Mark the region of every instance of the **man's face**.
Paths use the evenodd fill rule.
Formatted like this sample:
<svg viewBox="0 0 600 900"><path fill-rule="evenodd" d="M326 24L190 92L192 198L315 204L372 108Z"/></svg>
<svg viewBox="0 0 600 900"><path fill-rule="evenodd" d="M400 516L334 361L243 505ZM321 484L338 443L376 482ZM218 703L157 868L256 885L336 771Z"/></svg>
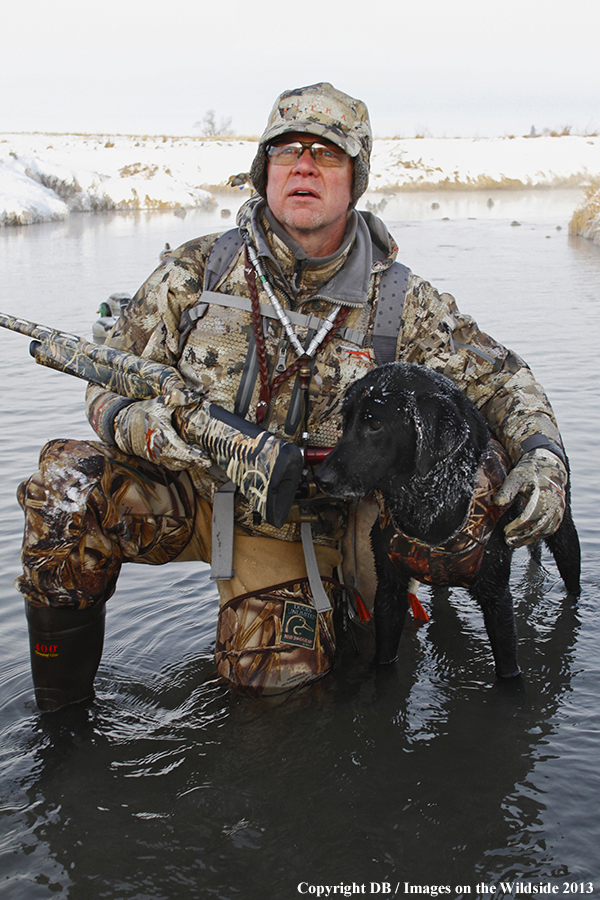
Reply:
<svg viewBox="0 0 600 900"><path fill-rule="evenodd" d="M266 195L268 204L274 215L289 234L303 246L309 256L326 256L338 249L344 234L348 211L352 198L353 165L351 159L344 154L342 166L336 167L318 166L307 149L291 166L277 165L268 161ZM300 142L308 144L314 141L333 147L331 143L316 136L303 133L289 133L277 143Z"/></svg>

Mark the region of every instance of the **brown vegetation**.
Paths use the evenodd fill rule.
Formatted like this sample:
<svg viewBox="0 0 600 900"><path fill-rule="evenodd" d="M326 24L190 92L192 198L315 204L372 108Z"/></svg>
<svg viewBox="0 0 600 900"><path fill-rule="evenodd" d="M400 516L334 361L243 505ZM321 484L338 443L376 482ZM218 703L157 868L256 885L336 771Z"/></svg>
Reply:
<svg viewBox="0 0 600 900"><path fill-rule="evenodd" d="M585 188L585 198L581 206L576 209L569 224L569 230L571 234L580 235L589 239L596 243L600 243L600 180L594 178Z"/></svg>

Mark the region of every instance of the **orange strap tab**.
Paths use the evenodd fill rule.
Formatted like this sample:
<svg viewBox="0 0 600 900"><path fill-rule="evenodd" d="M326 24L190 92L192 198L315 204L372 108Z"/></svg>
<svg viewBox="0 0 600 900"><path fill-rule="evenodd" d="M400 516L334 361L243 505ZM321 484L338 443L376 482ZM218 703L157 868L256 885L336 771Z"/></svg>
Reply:
<svg viewBox="0 0 600 900"><path fill-rule="evenodd" d="M420 620L425 622L429 621L429 616L418 599L416 594L408 591L408 597L412 613L415 620Z"/></svg>
<svg viewBox="0 0 600 900"><path fill-rule="evenodd" d="M372 617L371 613L369 612L357 590L354 593L356 603L357 613L361 621L366 622L370 621Z"/></svg>

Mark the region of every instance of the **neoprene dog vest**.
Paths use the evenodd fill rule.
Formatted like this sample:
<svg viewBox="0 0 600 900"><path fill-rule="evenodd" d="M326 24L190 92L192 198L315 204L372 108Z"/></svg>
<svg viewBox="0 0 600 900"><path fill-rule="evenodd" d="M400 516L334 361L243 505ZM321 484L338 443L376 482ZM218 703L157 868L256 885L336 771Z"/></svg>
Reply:
<svg viewBox="0 0 600 900"><path fill-rule="evenodd" d="M495 505L493 499L510 469L509 457L500 443L492 438L488 452L477 474L474 491L468 514L460 530L441 546L433 546L407 535L395 527L385 503L380 499L380 526L389 557L395 566L407 572L420 582L431 585L468 587L476 578L486 546L493 530L506 508Z"/></svg>

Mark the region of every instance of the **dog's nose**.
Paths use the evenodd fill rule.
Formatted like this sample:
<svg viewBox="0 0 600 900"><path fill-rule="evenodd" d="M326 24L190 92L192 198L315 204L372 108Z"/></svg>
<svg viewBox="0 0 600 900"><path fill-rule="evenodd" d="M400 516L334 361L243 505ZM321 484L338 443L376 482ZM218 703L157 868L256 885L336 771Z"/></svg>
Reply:
<svg viewBox="0 0 600 900"><path fill-rule="evenodd" d="M335 482L335 477L331 466L327 460L319 466L315 473L315 481L317 485L323 492L328 493Z"/></svg>

